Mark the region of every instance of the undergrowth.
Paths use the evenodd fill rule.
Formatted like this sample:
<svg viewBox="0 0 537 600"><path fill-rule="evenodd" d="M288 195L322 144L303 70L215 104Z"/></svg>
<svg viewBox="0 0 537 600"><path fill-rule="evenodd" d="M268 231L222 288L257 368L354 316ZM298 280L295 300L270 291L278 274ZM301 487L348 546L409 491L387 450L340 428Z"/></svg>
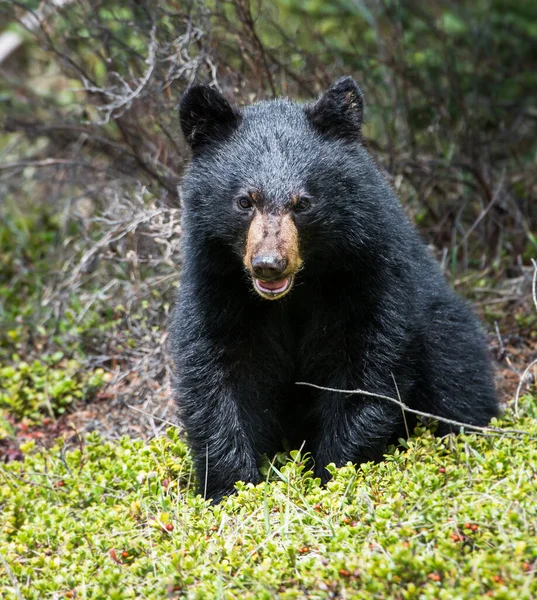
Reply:
<svg viewBox="0 0 537 600"><path fill-rule="evenodd" d="M96 369L92 371L82 371L77 360L64 360L62 352L51 356L44 355L43 360L35 360L29 364L14 356L14 365L0 366L0 413L8 414L16 420L32 424L41 423L45 417L54 418L63 414L69 406L77 400L84 400L105 384L105 374L103 369Z"/></svg>
<svg viewBox="0 0 537 600"><path fill-rule="evenodd" d="M382 463L333 469L334 479L323 489L296 452L267 466L268 481L255 487L238 483L238 493L214 507L194 492L190 456L176 429L148 443L127 438L110 443L91 433L75 448L67 449L60 443L50 452L42 452L31 442L24 446L25 460L0 467L0 584L7 600L54 598L128 599L141 598L267 598L295 599L340 598L431 599L466 598L529 599L537 596L537 443L537 412L535 400L526 395L521 405L523 417L515 425L532 435L465 435L440 439L420 428L405 448L392 448ZM513 426L510 413L499 423L503 427Z"/></svg>

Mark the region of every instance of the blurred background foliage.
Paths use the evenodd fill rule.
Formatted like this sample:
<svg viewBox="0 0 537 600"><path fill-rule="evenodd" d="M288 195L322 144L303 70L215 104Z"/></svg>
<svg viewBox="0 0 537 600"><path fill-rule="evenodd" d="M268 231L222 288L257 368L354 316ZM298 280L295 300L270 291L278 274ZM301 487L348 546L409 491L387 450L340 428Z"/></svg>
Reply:
<svg viewBox="0 0 537 600"><path fill-rule="evenodd" d="M471 267L498 279L522 274L537 253L537 5L535 0L278 0L261 2L253 0L52 0L0 1L0 52L7 36L19 37L20 45L0 61L0 358L67 349L69 354L91 355L97 367L136 366L137 390L143 390L165 377L164 334L159 333L175 288L180 261L177 243L180 233L180 197L177 188L188 154L179 129L176 106L183 91L194 81L212 83L238 104L284 95L306 101L312 99L340 75L353 75L366 96L365 141L411 215L454 279ZM146 388L140 385L140 364L145 372Z"/></svg>
<svg viewBox="0 0 537 600"><path fill-rule="evenodd" d="M537 78L537 5L531 0L414 1L386 0L280 0L265 3L243 0L184 2L157 0L65 0L56 3L10 2L2 6L2 23L24 35L24 45L2 65L1 95L3 196L20 195L29 176L25 165L9 166L10 159L67 161L37 167L47 172L34 175L27 194L35 201L36 181L49 199L50 174L64 173L53 196L69 197L77 183L90 177L94 187L113 176L124 181L122 188L142 182L161 200L176 205L176 187L186 157L176 120L176 101L193 80L213 82L238 103L280 95L310 99L341 74L352 74L362 85L367 102L366 129L367 142L387 171L404 202L431 241L469 264L483 265L506 256L527 256L537 250L536 228Z"/></svg>
<svg viewBox="0 0 537 600"><path fill-rule="evenodd" d="M531 0L414 1L386 0L279 0L267 3L244 0L185 2L157 0L84 0L44 3L11 1L2 6L2 23L24 35L24 45L2 65L1 104L2 195L29 195L34 202L37 182L50 200L50 175L64 174L53 195L68 198L78 182L92 180L85 194L112 176L123 180L123 188L143 183L161 200L176 205L176 188L186 156L176 120L176 104L182 92L193 80L213 82L238 103L280 95L310 99L341 74L352 74L363 87L367 103L366 138L414 217L432 242L451 251L451 256L480 266L506 256L526 256L537 251L536 225L537 87L537 5ZM47 172L32 175L29 189L27 165L9 166L12 157L18 160L55 159L67 162L37 166Z"/></svg>

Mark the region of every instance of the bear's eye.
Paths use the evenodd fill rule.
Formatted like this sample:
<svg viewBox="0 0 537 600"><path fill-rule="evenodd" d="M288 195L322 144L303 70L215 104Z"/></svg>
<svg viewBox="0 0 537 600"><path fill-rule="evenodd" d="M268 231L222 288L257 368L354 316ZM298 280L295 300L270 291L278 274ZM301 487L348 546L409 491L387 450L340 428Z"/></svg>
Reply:
<svg viewBox="0 0 537 600"><path fill-rule="evenodd" d="M251 199L247 196L244 196L237 199L237 206L242 210L248 210L252 209L253 205L253 203Z"/></svg>
<svg viewBox="0 0 537 600"><path fill-rule="evenodd" d="M311 203L309 199L304 197L300 197L296 202L294 207L295 211L300 212L307 210L310 207Z"/></svg>

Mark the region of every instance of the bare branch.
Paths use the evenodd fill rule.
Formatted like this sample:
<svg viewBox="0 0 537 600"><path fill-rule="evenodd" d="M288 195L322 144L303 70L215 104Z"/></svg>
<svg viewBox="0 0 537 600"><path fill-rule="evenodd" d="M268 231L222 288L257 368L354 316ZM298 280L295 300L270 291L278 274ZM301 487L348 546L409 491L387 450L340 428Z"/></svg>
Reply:
<svg viewBox="0 0 537 600"><path fill-rule="evenodd" d="M326 387L306 382L295 382L296 385L302 385L325 391L333 392L348 395L362 395L382 399L396 404L405 411L423 417L446 423L453 426L480 432L485 433L493 432L500 433L513 434L527 436L533 439L537 439L537 436L525 431L514 429L505 429L493 427L486 427L478 426L450 419L429 413L416 410L409 407L402 402L394 398L385 395L357 389L355 390L345 390L334 388Z"/></svg>
<svg viewBox="0 0 537 600"><path fill-rule="evenodd" d="M137 87L133 89L129 83L117 72L110 73L123 85L120 89L112 88L106 89L98 87L94 85L83 76L84 89L88 92L100 94L111 100L109 103L97 106L99 112L104 113L104 117L96 122L97 125L105 125L109 123L111 118L117 118L130 108L134 99L136 99L142 92L151 78L156 65L156 53L158 45L156 38L156 28L154 25L151 30L151 41L148 49L149 55L145 62L148 66L146 71L138 83Z"/></svg>
<svg viewBox="0 0 537 600"><path fill-rule="evenodd" d="M515 397L514 408L515 415L518 417L519 398L521 393L522 387L526 382L526 378L528 375L532 367L537 364L537 358L530 363L530 364L524 371L520 378L517 388ZM534 305L537 311L537 263L532 257L531 261L534 267L534 272L532 282L532 296Z"/></svg>
<svg viewBox="0 0 537 600"><path fill-rule="evenodd" d="M518 409L520 393L521 393L522 387L526 382L526 378L530 371L533 366L537 364L537 358L530 363L530 364L524 371L520 378L519 384L518 384L515 397L514 408L514 412L517 419L519 415Z"/></svg>
<svg viewBox="0 0 537 600"><path fill-rule="evenodd" d="M531 291L533 298L533 303L535 306L535 310L537 310L537 260L536 262L534 258L531 259L531 265L532 263L534 269L533 274L533 280L532 284Z"/></svg>

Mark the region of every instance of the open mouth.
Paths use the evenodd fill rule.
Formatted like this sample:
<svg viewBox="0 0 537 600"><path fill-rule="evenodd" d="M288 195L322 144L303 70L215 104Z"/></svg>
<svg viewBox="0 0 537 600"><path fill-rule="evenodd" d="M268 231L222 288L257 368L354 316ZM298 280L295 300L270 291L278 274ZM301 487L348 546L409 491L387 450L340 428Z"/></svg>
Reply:
<svg viewBox="0 0 537 600"><path fill-rule="evenodd" d="M295 277L291 275L288 277L276 280L268 281L263 281L254 277L254 288L263 298L270 299L279 299L289 292L292 286Z"/></svg>

